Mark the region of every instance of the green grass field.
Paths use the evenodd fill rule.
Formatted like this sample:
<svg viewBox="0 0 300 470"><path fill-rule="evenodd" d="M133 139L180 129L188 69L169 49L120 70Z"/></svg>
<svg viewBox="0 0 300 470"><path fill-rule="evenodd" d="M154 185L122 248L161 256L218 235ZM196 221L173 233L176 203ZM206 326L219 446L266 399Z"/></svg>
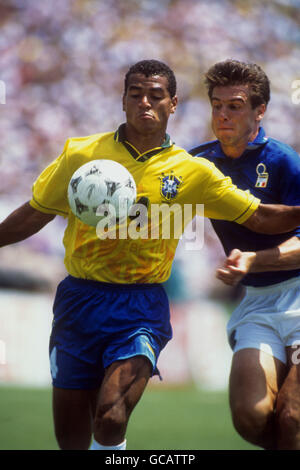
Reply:
<svg viewBox="0 0 300 470"><path fill-rule="evenodd" d="M183 388L171 389L160 385L149 387L132 415L127 434L128 450L220 450L244 450L257 449L241 439L233 429L229 412L226 392L200 391L192 386ZM51 404L51 389L14 388L4 386L0 388L0 450L56 450L57 446L54 436L53 430Z"/></svg>

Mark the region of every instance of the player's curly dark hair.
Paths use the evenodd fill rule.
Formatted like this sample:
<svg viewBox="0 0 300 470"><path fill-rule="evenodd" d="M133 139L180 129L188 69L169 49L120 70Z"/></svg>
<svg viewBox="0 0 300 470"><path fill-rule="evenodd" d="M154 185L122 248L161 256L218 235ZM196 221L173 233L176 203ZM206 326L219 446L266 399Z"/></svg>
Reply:
<svg viewBox="0 0 300 470"><path fill-rule="evenodd" d="M253 109L263 103L267 105L270 99L270 82L264 71L257 64L241 62L239 61L229 59L225 61L217 63L211 67L205 75L205 81L208 91L208 95L211 100L214 87L220 86L244 85L248 84L250 88L250 101Z"/></svg>
<svg viewBox="0 0 300 470"><path fill-rule="evenodd" d="M124 87L124 94L126 94L128 86L129 76L133 74L142 74L147 77L156 75L161 76L165 76L168 80L168 86L167 88L172 99L176 94L176 79L174 73L169 66L162 62L157 60L152 59L150 60L142 60L131 66L125 76Z"/></svg>

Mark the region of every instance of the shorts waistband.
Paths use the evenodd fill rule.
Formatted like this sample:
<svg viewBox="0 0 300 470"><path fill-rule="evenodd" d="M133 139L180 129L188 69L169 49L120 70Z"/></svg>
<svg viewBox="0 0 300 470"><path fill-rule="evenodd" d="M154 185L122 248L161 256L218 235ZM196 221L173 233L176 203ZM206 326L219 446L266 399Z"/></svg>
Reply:
<svg viewBox="0 0 300 470"><path fill-rule="evenodd" d="M96 288L106 289L111 290L111 289L128 290L144 290L156 288L163 288L162 284L158 283L150 283L152 284L142 283L138 284L134 283L130 284L122 283L109 283L93 280L78 278L69 275L64 279L69 280L73 283L78 285L82 287L86 286L90 286Z"/></svg>
<svg viewBox="0 0 300 470"><path fill-rule="evenodd" d="M285 281L268 286L261 287L257 287L247 286L246 289L246 293L249 295L265 295L273 292L277 292L285 290L288 288L290 288L294 287L298 285L300 288L300 277L295 277L297 278L292 278Z"/></svg>

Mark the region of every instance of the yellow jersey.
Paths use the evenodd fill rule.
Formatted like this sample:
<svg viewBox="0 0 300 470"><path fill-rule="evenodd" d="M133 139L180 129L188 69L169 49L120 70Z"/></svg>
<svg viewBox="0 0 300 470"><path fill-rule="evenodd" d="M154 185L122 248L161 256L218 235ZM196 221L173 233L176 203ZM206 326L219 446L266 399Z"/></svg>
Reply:
<svg viewBox="0 0 300 470"><path fill-rule="evenodd" d="M162 237L162 221L160 218L158 230L155 236L151 236L151 207L163 205L181 207L192 205L191 218L196 214L196 205L204 205L204 215L209 218L229 220L242 223L248 219L258 207L260 201L248 192L239 189L210 162L203 158L195 158L173 143L168 135L161 147L153 149L141 154L125 139L124 123L116 132L102 133L84 137L68 139L61 155L46 168L33 184L33 194L30 203L33 208L42 212L64 216L68 221L63 240L65 251L65 265L68 273L75 277L111 283L162 283L168 279L179 238L176 229L172 229L175 215L173 211L169 212L171 230L168 238ZM74 172L85 163L97 159L108 159L116 161L126 167L134 178L137 188L137 201L143 199L149 201L148 237L142 236L143 229L139 238L111 238L101 239L97 236L96 229L81 222L71 211L68 203L67 192L69 182ZM180 229L181 234L189 220L185 220Z"/></svg>

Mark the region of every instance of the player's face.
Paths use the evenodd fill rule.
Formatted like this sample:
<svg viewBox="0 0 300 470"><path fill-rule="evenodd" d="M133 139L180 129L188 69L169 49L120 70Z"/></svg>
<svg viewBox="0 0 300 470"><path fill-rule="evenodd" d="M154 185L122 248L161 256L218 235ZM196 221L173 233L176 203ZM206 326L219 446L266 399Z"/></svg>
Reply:
<svg viewBox="0 0 300 470"><path fill-rule="evenodd" d="M133 74L129 76L128 88L126 93L123 98L123 110L126 112L127 124L137 131L142 134L151 134L162 131L165 132L170 114L175 112L177 101L177 96L171 98L168 89L168 81L167 77L158 75L147 77L142 74Z"/></svg>
<svg viewBox="0 0 300 470"><path fill-rule="evenodd" d="M214 88L211 101L212 109L212 129L224 148L230 147L241 148L246 146L248 142L253 140L257 134L260 122L264 114L265 109L265 105L261 105L252 110L249 93L249 89L247 85L237 85L233 86L222 86Z"/></svg>

